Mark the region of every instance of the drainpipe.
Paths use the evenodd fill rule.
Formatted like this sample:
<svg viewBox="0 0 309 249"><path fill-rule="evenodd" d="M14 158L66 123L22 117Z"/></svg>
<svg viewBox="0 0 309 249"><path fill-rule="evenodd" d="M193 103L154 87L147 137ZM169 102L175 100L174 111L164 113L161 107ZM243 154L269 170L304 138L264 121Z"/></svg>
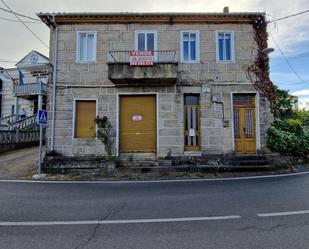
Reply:
<svg viewBox="0 0 309 249"><path fill-rule="evenodd" d="M52 114L51 133L51 141L50 150L53 151L54 151L54 140L55 134L54 136L55 130L55 113L56 107L55 109L56 101L56 86L57 68L57 64L58 46L58 27L55 21L55 15L53 15L52 19L53 21L55 32L54 46L53 61L53 79L52 98Z"/></svg>
<svg viewBox="0 0 309 249"><path fill-rule="evenodd" d="M224 102L222 101L217 101L216 96L214 96L212 92L212 87L211 90L211 100L213 103L220 104L222 109L222 125L224 128L224 122L225 118L224 111Z"/></svg>

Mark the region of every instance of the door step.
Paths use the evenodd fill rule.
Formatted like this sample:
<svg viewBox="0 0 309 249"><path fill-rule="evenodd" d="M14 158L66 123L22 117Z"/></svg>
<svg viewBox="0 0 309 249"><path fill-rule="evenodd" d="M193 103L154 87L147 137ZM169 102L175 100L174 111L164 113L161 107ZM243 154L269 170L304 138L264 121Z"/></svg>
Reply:
<svg viewBox="0 0 309 249"><path fill-rule="evenodd" d="M136 167L137 168L150 167L154 167L158 166L158 165L157 161L151 160L143 160L145 161L139 160L138 161L132 160L120 160L119 162L119 166L122 167L132 168Z"/></svg>
<svg viewBox="0 0 309 249"><path fill-rule="evenodd" d="M254 154L252 155L233 155L225 156L223 162L224 160L224 164L234 166L244 166L248 167L253 166L266 166L270 164L270 163L264 155L258 155Z"/></svg>

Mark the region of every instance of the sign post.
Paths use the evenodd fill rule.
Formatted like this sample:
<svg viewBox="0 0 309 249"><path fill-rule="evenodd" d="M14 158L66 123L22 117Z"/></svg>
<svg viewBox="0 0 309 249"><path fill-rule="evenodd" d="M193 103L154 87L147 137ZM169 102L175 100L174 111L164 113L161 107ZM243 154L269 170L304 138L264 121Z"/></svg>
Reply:
<svg viewBox="0 0 309 249"><path fill-rule="evenodd" d="M47 125L48 124L48 120L47 118L48 112L44 110L39 110L37 114L37 124L38 124L40 129L39 140L39 152L38 159L37 172L38 173L33 176L34 179L41 179L45 177L45 174L42 174L41 170L42 158L42 148L43 130L43 125Z"/></svg>

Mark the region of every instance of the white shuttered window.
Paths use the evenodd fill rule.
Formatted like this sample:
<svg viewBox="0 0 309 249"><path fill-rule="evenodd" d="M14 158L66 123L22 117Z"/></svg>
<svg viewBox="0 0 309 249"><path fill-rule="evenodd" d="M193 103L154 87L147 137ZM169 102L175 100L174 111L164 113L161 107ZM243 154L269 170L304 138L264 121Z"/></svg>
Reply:
<svg viewBox="0 0 309 249"><path fill-rule="evenodd" d="M94 31L80 31L78 32L77 33L77 46L76 61L79 62L95 62L96 60L96 32Z"/></svg>

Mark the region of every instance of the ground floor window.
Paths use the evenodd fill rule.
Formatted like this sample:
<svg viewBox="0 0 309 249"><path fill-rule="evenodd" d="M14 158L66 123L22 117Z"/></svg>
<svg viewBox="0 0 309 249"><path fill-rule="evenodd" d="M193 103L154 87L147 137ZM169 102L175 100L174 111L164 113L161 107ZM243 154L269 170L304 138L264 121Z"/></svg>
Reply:
<svg viewBox="0 0 309 249"><path fill-rule="evenodd" d="M197 94L187 94L185 95L184 96L184 123L185 131L184 129L185 149L187 151L199 151L200 149L200 114L199 99L199 95Z"/></svg>
<svg viewBox="0 0 309 249"><path fill-rule="evenodd" d="M75 103L75 132L74 137L76 138L80 138L95 137L96 133L96 126L95 122L96 114L96 100L76 100Z"/></svg>

